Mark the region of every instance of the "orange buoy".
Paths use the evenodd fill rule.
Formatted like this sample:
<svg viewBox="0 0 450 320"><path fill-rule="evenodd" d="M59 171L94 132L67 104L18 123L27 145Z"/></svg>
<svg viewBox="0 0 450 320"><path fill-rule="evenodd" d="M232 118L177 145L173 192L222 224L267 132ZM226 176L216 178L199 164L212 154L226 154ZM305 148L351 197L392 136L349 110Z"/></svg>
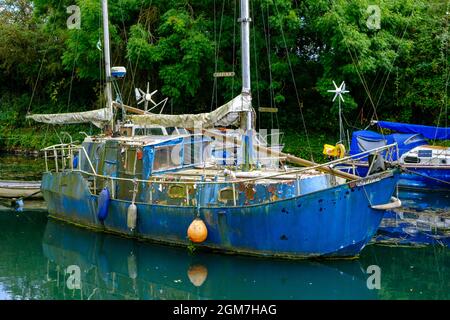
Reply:
<svg viewBox="0 0 450 320"><path fill-rule="evenodd" d="M199 287L204 283L207 277L208 271L206 267L202 265L194 265L189 267L187 274L189 279L194 286Z"/></svg>
<svg viewBox="0 0 450 320"><path fill-rule="evenodd" d="M190 240L195 243L200 243L206 240L208 232L205 224L201 219L197 218L193 220L189 227L187 231L187 234Z"/></svg>

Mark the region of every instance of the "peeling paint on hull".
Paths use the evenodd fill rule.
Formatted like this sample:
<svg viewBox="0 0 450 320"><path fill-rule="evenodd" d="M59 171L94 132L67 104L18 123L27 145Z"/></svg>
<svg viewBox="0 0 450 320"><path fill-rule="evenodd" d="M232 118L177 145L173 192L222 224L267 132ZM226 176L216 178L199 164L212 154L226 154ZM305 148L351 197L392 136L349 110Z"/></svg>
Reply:
<svg viewBox="0 0 450 320"><path fill-rule="evenodd" d="M188 246L187 228L198 213L208 227L208 237L205 242L196 246L222 251L222 252L285 258L350 257L356 256L375 234L385 212L371 209L370 205L387 203L394 191L397 180L397 175L369 183L359 187L346 184L275 202L247 206L227 207L203 207L198 210L192 206L173 206L143 203L136 203L138 210L137 228L133 232L128 229L126 213L130 202L112 198L106 220L102 224L97 218L97 196L90 193L87 182L78 171L63 173L45 173L42 182L42 190L49 209L50 216L61 220L97 230L174 245Z"/></svg>

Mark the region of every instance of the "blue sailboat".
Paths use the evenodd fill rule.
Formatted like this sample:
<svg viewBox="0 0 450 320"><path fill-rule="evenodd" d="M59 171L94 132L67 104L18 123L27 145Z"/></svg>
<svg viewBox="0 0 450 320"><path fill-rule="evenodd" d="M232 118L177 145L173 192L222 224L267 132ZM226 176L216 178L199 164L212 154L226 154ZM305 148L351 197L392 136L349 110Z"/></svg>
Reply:
<svg viewBox="0 0 450 320"><path fill-rule="evenodd" d="M430 145L428 140L450 140L450 128L408 124L395 122L383 121L378 121L374 123L381 129L388 129L398 133L384 134L367 130L353 132L349 154L355 155L363 151L367 151L381 146L396 143L398 151L390 154L385 153L378 153L383 157L385 161L392 165L400 165L403 169L399 181L399 187L403 188L418 189L450 189L450 148L440 146ZM352 172L353 168L357 168L353 172L361 176L366 176L372 163L375 165L370 170L377 170L381 166L370 160L368 156L359 159L352 168L346 168L348 172Z"/></svg>
<svg viewBox="0 0 450 320"><path fill-rule="evenodd" d="M188 115L157 115L148 113L128 116L127 120L144 126L163 123L167 126L193 128L200 124L201 128L188 133L170 136L141 135L137 136L120 135L121 123L113 123L114 104L111 81L125 75L122 68L120 74L111 73L109 49L108 14L107 0L103 0L105 64L107 84L107 108L75 114L47 115L33 115L28 118L49 123L91 122L106 127L105 134L86 137L82 144L59 144L45 148L46 169L43 175L41 189L47 203L50 217L96 230L173 245L206 248L229 253L287 258L332 257L356 257L375 234L385 211L399 206L400 202L393 196L399 172L390 169L361 178L332 168L331 164L344 163L349 159L342 159L332 163L318 164L254 144L254 110L251 105L249 30L250 21L248 0L241 1L242 93L230 102L208 114ZM230 167L211 161L211 144L222 136L212 130L216 124L239 125L242 130L242 139L233 138L233 142L241 147L243 165ZM307 168L292 167L260 168L257 164L257 157L260 151L270 152L284 160ZM390 150L390 145L379 150Z"/></svg>

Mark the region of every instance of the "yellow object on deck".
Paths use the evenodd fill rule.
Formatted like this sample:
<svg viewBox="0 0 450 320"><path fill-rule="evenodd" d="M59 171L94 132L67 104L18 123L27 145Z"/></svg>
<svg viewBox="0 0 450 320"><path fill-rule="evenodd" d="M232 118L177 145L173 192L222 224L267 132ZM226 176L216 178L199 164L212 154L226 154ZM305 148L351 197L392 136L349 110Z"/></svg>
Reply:
<svg viewBox="0 0 450 320"><path fill-rule="evenodd" d="M331 157L342 158L345 156L346 150L344 145L342 144L336 144L336 146L335 146L327 144L324 145L323 154Z"/></svg>

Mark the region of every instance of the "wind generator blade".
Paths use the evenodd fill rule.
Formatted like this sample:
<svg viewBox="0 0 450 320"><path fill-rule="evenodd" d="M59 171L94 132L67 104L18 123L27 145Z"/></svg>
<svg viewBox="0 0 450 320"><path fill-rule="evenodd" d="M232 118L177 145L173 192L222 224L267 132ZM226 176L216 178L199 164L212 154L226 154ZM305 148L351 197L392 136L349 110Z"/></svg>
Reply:
<svg viewBox="0 0 450 320"><path fill-rule="evenodd" d="M337 92L332 100L333 103L335 101L337 96L338 96Z"/></svg>
<svg viewBox="0 0 450 320"><path fill-rule="evenodd" d="M339 88L336 84L334 80L333 79L333 83L334 85L336 90L340 89Z"/></svg>
<svg viewBox="0 0 450 320"><path fill-rule="evenodd" d="M138 88L135 88L135 96L137 101L139 101L142 97L142 95L140 93Z"/></svg>
<svg viewBox="0 0 450 320"><path fill-rule="evenodd" d="M344 102L346 101L344 99L342 95L343 94L339 94L339 96L343 103Z"/></svg>

